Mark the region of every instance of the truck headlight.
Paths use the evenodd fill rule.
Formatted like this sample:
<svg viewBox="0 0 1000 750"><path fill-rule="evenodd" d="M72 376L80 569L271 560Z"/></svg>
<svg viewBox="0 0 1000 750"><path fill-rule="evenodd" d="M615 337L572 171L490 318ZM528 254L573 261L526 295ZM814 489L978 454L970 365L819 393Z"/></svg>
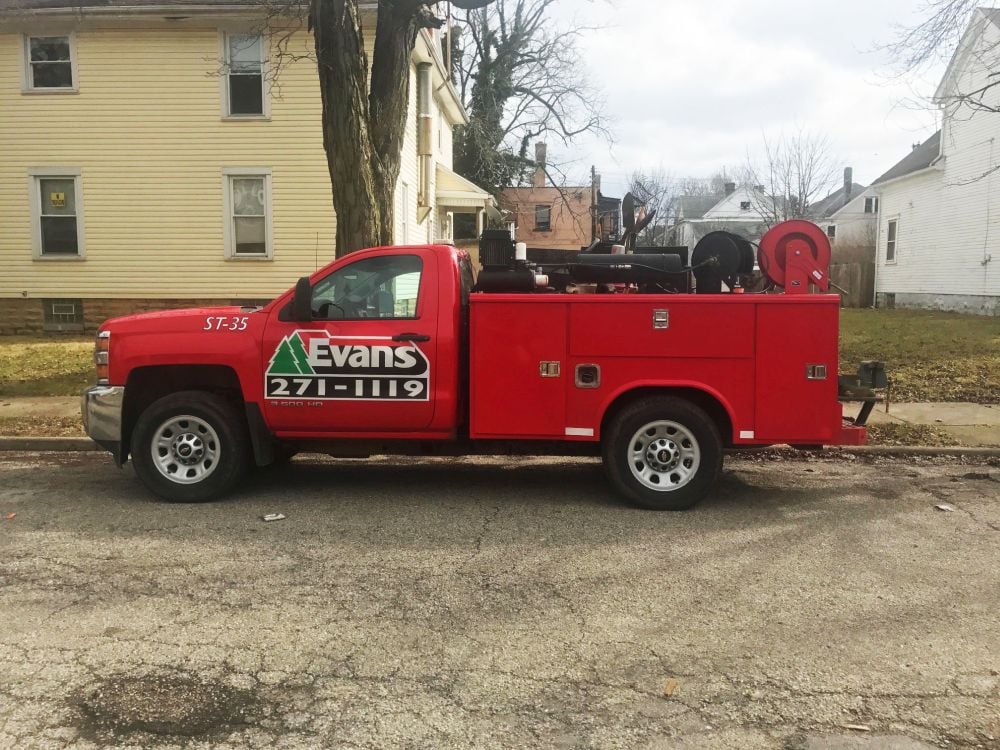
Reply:
<svg viewBox="0 0 1000 750"><path fill-rule="evenodd" d="M100 331L97 335L95 343L95 349L93 357L96 366L97 382L98 385L106 385L110 383L109 374L110 338L111 336L110 331Z"/></svg>

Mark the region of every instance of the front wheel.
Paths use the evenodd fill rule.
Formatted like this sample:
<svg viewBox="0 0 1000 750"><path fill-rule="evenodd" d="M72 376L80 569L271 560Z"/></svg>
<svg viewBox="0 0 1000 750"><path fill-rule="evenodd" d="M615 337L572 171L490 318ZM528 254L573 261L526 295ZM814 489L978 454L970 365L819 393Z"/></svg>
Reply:
<svg viewBox="0 0 1000 750"><path fill-rule="evenodd" d="M250 463L250 447L245 424L235 408L219 396L198 391L176 393L160 398L144 410L137 421L131 440L131 455L137 475L146 487L165 500L173 502L201 502L218 498L232 490L248 471Z"/></svg>
<svg viewBox="0 0 1000 750"><path fill-rule="evenodd" d="M643 399L630 404L614 417L604 437L602 449L605 469L611 484L627 498L640 507L656 510L684 510L693 506L705 496L721 471L723 451L722 441L714 421L702 410L690 402L680 398L663 396Z"/></svg>

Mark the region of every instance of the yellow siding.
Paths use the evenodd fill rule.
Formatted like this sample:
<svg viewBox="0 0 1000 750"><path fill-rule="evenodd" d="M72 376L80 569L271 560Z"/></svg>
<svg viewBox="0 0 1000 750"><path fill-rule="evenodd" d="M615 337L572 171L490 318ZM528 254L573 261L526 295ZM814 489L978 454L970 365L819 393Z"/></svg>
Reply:
<svg viewBox="0 0 1000 750"><path fill-rule="evenodd" d="M11 33L0 34L0 297L243 297L269 297L289 287L296 277L332 260L335 232L330 185L322 144L320 102L314 62L301 60L284 67L270 100L270 121L223 121L219 74L220 38L217 26L160 27L150 23L130 28L81 28L75 31L79 94L22 94L22 36ZM33 260L28 185L29 168L57 166L81 169L87 257L82 260ZM224 242L223 168L264 166L271 169L274 249L273 260L226 260ZM411 72L411 117L403 163L404 178L410 185L410 242L425 241L426 225L416 225L417 175L414 77ZM303 32L295 42L305 52L311 39Z"/></svg>

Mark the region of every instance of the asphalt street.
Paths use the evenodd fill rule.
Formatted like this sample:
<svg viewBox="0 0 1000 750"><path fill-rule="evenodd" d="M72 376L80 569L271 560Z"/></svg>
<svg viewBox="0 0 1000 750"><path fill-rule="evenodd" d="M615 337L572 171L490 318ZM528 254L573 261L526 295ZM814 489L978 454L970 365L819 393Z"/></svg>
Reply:
<svg viewBox="0 0 1000 750"><path fill-rule="evenodd" d="M105 454L0 454L0 748L124 747L457 748L479 747L840 749L1000 748L1000 468L952 459L728 458L725 476L706 503L687 513L645 513L619 503L592 460L463 460L354 462L300 456L288 467L258 472L232 500L204 505L164 505L147 495L130 469L117 470Z"/></svg>

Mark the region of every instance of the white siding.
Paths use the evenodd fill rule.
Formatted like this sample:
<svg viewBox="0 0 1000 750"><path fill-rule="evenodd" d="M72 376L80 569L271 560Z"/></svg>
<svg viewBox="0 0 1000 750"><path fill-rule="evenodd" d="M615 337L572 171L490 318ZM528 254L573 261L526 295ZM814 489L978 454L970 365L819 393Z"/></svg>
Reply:
<svg viewBox="0 0 1000 750"><path fill-rule="evenodd" d="M942 133L942 159L935 170L879 186L881 201L877 292L1000 296L1000 171L981 178L984 173L1000 164L1000 114L957 112L946 112ZM895 217L899 218L897 263L885 264L886 222ZM987 71L973 68L962 75L961 90L972 90L987 83ZM994 87L987 96L992 106L1000 106L1000 89ZM989 43L1000 42L1000 30L991 25Z"/></svg>
<svg viewBox="0 0 1000 750"><path fill-rule="evenodd" d="M854 198L830 217L816 222L826 231L830 225L836 225L836 236L832 241L833 245L857 247L865 246L872 247L877 233L877 213L865 213L865 207L866 199L877 197L876 191L872 188L868 188Z"/></svg>

